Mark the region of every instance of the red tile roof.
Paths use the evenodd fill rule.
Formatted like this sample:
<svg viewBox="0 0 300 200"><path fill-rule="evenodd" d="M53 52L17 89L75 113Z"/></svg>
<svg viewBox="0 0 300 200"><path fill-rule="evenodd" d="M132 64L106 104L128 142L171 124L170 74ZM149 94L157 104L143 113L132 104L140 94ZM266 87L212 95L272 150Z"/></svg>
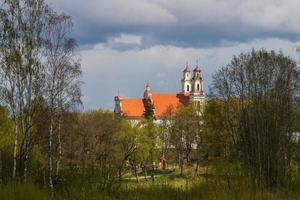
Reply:
<svg viewBox="0 0 300 200"><path fill-rule="evenodd" d="M152 98L154 105L155 111L155 115L156 117L160 117L164 115L166 113L171 111L172 114L174 114L178 108L182 105L184 105L188 104L189 100L189 95L187 94L171 94L153 93ZM145 108L144 109L143 99L124 99L120 102L122 102L122 113L124 117L140 117L143 115Z"/></svg>
<svg viewBox="0 0 300 200"><path fill-rule="evenodd" d="M155 115L159 117L163 115L166 111L167 113L168 108L172 107L172 114L174 114L179 107L183 104L189 103L188 102L188 96L187 96L180 94L166 94L154 93L152 98L153 100L155 111Z"/></svg>
<svg viewBox="0 0 300 200"><path fill-rule="evenodd" d="M183 71L184 72L190 72L191 71L189 67L187 66L186 66Z"/></svg>
<svg viewBox="0 0 300 200"><path fill-rule="evenodd" d="M201 72L201 70L199 66L197 65L195 69L192 71L197 72Z"/></svg>
<svg viewBox="0 0 300 200"><path fill-rule="evenodd" d="M122 114L125 116L131 117L135 117L142 116L144 111L144 107L143 100L141 99L124 99L120 102L122 103L121 111L122 109Z"/></svg>

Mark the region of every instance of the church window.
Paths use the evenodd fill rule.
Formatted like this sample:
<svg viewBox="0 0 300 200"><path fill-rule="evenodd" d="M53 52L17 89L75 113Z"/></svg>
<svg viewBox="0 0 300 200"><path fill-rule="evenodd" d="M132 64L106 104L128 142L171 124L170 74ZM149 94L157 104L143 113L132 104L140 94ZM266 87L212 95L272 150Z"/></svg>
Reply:
<svg viewBox="0 0 300 200"><path fill-rule="evenodd" d="M187 85L187 89L188 93L190 89L189 86L190 85Z"/></svg>
<svg viewBox="0 0 300 200"><path fill-rule="evenodd" d="M200 85L198 83L197 85L197 91L201 90L200 89Z"/></svg>

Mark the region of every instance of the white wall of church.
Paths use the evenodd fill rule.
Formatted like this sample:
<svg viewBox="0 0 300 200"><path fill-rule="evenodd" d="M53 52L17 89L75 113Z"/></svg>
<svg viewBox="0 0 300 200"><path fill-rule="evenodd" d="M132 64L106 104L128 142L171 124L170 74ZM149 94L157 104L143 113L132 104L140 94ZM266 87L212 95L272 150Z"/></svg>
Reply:
<svg viewBox="0 0 300 200"><path fill-rule="evenodd" d="M185 92L191 92L192 88L192 85L190 81L184 81L182 90Z"/></svg>
<svg viewBox="0 0 300 200"><path fill-rule="evenodd" d="M201 90L201 81L200 80L196 80L194 83L194 92L200 92Z"/></svg>

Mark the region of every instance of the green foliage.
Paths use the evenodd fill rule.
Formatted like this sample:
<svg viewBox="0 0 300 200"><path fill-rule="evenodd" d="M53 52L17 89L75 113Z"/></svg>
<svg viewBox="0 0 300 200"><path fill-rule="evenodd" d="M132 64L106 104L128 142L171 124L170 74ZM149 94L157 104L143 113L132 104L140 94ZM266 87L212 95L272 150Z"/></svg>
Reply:
<svg viewBox="0 0 300 200"><path fill-rule="evenodd" d="M236 110L237 112L238 100L235 98L230 98L225 101L220 99L211 99L206 102L203 119L205 136L208 151L211 156L220 156L225 157L228 159L236 159L238 156L238 142L239 140L237 130L238 126L237 115Z"/></svg>
<svg viewBox="0 0 300 200"><path fill-rule="evenodd" d="M291 137L291 133L297 131L295 123L295 111L298 106L298 102L300 89L300 71L295 62L290 58L285 56L281 53L278 54L273 51L269 52L263 50L253 51L249 53L242 53L238 56L234 56L230 64L218 71L213 78L213 90L215 97L224 100L222 112L225 124L223 125L226 131L231 131L232 141L236 150L235 156L242 160L248 170L248 175L258 184L262 186L275 187L285 184L290 172L290 164L293 156L291 149L293 142ZM229 108L233 105L234 110ZM234 105L231 101L235 101Z"/></svg>
<svg viewBox="0 0 300 200"><path fill-rule="evenodd" d="M141 146L140 144L142 150L141 155L145 157L144 158L146 161L146 157L150 156L149 153L149 151L151 155L151 151L153 154L153 151L157 144L159 144L158 137L159 131L159 127L154 123L153 119L146 119L142 121L142 125L141 136L139 140L141 142Z"/></svg>
<svg viewBox="0 0 300 200"><path fill-rule="evenodd" d="M201 159L204 154L206 154L206 146L204 137L203 133L202 112L201 107L194 104L190 104L189 106L185 106L180 108L176 113L171 122L170 135L170 143L174 146L175 154L176 152L177 161L180 167L181 171L181 175L183 175L183 168L185 162L189 166L191 163L193 150L195 150L195 145L197 145L197 152L195 157L194 155L194 159Z"/></svg>
<svg viewBox="0 0 300 200"><path fill-rule="evenodd" d="M13 124L12 120L10 120L6 113L5 109L2 107L0 107L0 150L7 150L12 145L13 141L11 136L13 132Z"/></svg>
<svg viewBox="0 0 300 200"><path fill-rule="evenodd" d="M143 102L145 110L143 114L143 116L147 119L153 119L155 118L155 114L154 112L155 108L153 103L151 99L143 99Z"/></svg>
<svg viewBox="0 0 300 200"><path fill-rule="evenodd" d="M38 186L30 182L28 182L23 184L15 183L11 183L4 185L0 186L0 199L7 200L50 200L50 197L48 192L45 188L41 188Z"/></svg>
<svg viewBox="0 0 300 200"><path fill-rule="evenodd" d="M123 120L121 120L119 129L116 133L114 137L115 140L118 145L116 145L117 150L116 148L117 153L119 153L122 160L122 161L126 160L134 153L135 153L138 148L138 143L137 143L139 135L139 128L135 127L132 127L127 121Z"/></svg>

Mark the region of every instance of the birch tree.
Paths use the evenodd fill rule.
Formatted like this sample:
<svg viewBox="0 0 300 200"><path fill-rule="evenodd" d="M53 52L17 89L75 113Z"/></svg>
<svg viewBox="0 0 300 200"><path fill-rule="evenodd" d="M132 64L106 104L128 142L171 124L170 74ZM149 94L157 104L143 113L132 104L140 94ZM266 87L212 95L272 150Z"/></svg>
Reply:
<svg viewBox="0 0 300 200"><path fill-rule="evenodd" d="M19 174L26 178L28 165L28 159L29 153L33 146L31 141L33 124L32 117L35 111L32 105L33 100L37 97L42 95L43 87L42 58L42 49L43 33L45 29L45 21L49 12L48 6L42 0L38 1L28 0L1 0L0 23L0 37L1 79L1 99L3 104L8 107L15 124L14 143L14 151L13 155L14 163L12 175L15 179L17 167L17 155L19 166Z"/></svg>
<svg viewBox="0 0 300 200"><path fill-rule="evenodd" d="M58 154L56 164L56 177L58 177L60 167L60 163L62 155L61 126L61 116L64 110L68 110L76 105L81 103L80 83L79 79L81 75L81 66L74 52L76 45L75 39L71 38L70 35L72 28L72 22L70 17L63 14L59 15L55 13L50 16L49 25L45 37L45 55L47 58L45 71L46 83L46 92L45 96L48 102L50 114L49 141L48 145L49 145L48 157L49 161L49 184L51 189L53 189L53 183L52 179L53 173L53 156L54 126L57 127L57 134L56 134L58 145Z"/></svg>
<svg viewBox="0 0 300 200"><path fill-rule="evenodd" d="M234 56L231 63L219 70L213 77L213 91L216 97L224 100L226 106L229 99L236 99L235 118L238 136L238 145L240 158L247 168L249 176L251 177L255 184L262 186L275 187L283 184L291 168L291 134L295 125L295 108L299 99L300 85L299 69L294 61L290 58L285 56L281 53L269 52L262 50L256 51L254 50L250 53L242 53L238 56Z"/></svg>

